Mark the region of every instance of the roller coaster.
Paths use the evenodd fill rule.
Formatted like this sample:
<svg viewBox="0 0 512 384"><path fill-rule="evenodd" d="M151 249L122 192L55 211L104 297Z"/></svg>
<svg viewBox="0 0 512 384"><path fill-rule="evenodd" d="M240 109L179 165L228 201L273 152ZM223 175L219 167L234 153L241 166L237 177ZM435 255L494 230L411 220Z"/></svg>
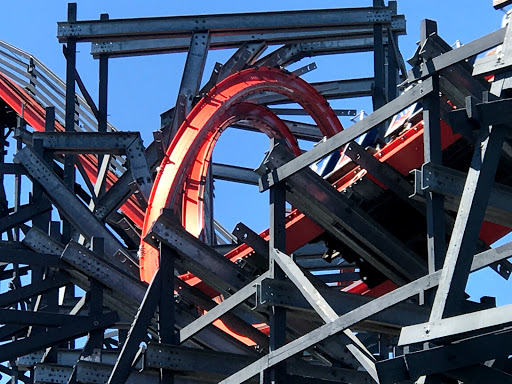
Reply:
<svg viewBox="0 0 512 384"><path fill-rule="evenodd" d="M470 273L489 267L497 280L510 278L512 243L490 248L512 230L512 148L508 131L511 117L512 27L508 26L454 49L438 35L436 22L424 19L420 27L420 42L407 70L398 46L398 36L405 33L405 16L397 14L397 2L374 0L373 7L127 19L78 20L76 3L68 4L68 20L58 23L58 40L64 44L67 80L63 81L33 55L0 40L0 116L3 148L14 145L0 156L0 259L2 287L0 294L0 374L13 382L34 383L319 383L512 383L509 341L512 306L497 306L493 296L471 301L465 291ZM107 121L108 62L116 58L182 52L188 53L175 106L162 114L162 127L154 132L154 141L145 147L139 132L120 131ZM231 234L213 215L214 179L254 185L269 195L269 228L258 234L241 221ZM286 70L304 57L372 52L374 77L307 83L301 76L315 66ZM257 170L212 162L212 152L226 128L258 131L270 138L270 147ZM91 55L99 61L99 96L96 104L82 81L76 63L77 44L91 42ZM355 113L333 109L327 100L372 97L374 112L344 128L337 114ZM209 50L235 50L230 59L215 66L208 81L202 79ZM294 102L314 123L282 119L298 110L278 107ZM316 143L309 151L302 148L301 139ZM496 9L508 1L494 1Z"/></svg>

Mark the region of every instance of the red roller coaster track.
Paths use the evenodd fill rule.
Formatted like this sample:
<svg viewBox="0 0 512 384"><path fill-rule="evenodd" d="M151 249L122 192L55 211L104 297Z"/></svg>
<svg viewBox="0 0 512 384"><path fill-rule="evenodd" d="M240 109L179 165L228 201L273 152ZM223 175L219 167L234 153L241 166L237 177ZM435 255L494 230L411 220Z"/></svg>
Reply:
<svg viewBox="0 0 512 384"><path fill-rule="evenodd" d="M271 127L272 131L285 138L292 149L298 155L298 149L291 133L287 127L279 118L269 111L253 104L238 103L252 94L264 92L273 92L285 95L302 106L313 118L324 135L331 136L343 129L338 119L323 97L310 85L295 75L273 68L256 68L242 71L227 78L211 90L193 109L174 137L163 160L154 183L145 217L142 233L144 238L153 223L158 217L162 209L172 207L177 213L181 210L182 225L191 233L198 237L202 227L202 214L201 203L204 191L201 184L205 177L213 148L218 137L225 127L236 120L251 118L262 122ZM149 282L158 268L158 252L153 248L142 241L139 262L142 280Z"/></svg>

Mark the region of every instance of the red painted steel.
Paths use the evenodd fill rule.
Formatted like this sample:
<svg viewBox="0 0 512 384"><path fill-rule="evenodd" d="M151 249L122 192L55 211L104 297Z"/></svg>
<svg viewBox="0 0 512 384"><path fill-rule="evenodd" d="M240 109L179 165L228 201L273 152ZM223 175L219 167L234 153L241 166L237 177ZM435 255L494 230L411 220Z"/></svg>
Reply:
<svg viewBox="0 0 512 384"><path fill-rule="evenodd" d="M45 131L45 109L36 102L33 97L2 73L0 73L0 97L19 115L23 115L25 122L37 131ZM144 213L135 199L132 197L121 206L121 210L138 226L142 226ZM78 158L92 182L96 183L97 175L98 164L96 156L89 154L78 155ZM113 172L109 171L107 175L106 182L107 190L117 181L117 177ZM55 123L55 130L60 131L64 131L64 126L57 121Z"/></svg>
<svg viewBox="0 0 512 384"><path fill-rule="evenodd" d="M148 204L142 232L142 239L146 236L151 226L164 208L171 208L180 215L185 229L194 235L199 236L202 229L202 212L199 202L205 190L201 187L201 177L205 174L212 150L217 138L227 125L240 118L237 114L241 107L237 105L249 96L257 93L270 92L282 94L301 105L314 120L324 135L330 136L343 129L337 117L326 101L313 87L297 76L274 68L253 68L242 71L227 78L217 85L195 106L179 129L168 148L155 180ZM139 253L139 263L142 280L149 282L158 268L158 251L142 241ZM253 119L264 122L277 122L277 118L260 108L250 109L247 104L243 113L249 113ZM286 125L277 123L276 130L282 130L281 136L288 137L289 131Z"/></svg>

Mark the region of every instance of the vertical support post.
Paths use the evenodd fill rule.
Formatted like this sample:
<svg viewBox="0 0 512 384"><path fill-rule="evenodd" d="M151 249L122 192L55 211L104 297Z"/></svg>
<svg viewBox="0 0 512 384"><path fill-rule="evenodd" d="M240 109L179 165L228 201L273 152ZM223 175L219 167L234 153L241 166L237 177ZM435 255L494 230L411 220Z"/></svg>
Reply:
<svg viewBox="0 0 512 384"><path fill-rule="evenodd" d="M61 242L61 223L58 221L50 221L48 224L48 234L50 237L58 242ZM59 288L48 291L48 306L52 308L52 312L57 311L59 303Z"/></svg>
<svg viewBox="0 0 512 384"><path fill-rule="evenodd" d="M271 278L278 280L285 280L285 273L274 259L272 248L286 253L285 207L286 205L286 186L284 182L279 182L270 188L269 193L270 203L269 222L269 267ZM269 346L270 352L274 351L286 344L286 311L283 307L272 306L270 309L270 323ZM286 362L284 361L269 369L268 378L272 383L281 384L286 382ZM271 149L277 144L277 140L271 139Z"/></svg>
<svg viewBox="0 0 512 384"><path fill-rule="evenodd" d="M60 222L51 222L51 212L48 212L47 216L42 216L40 226L39 228L58 241L60 241ZM45 296L46 311L53 313L58 312L59 302L59 289L55 288L47 292ZM47 107L45 110L45 132L53 132L55 128L55 107ZM57 363L57 348L52 348L46 353L45 361L51 363ZM43 157L47 162L51 162L51 154L43 152ZM55 271L47 267L44 272L47 277ZM33 225L37 225L35 221Z"/></svg>
<svg viewBox="0 0 512 384"><path fill-rule="evenodd" d="M45 132L54 132L55 126L55 107L49 107L45 108Z"/></svg>
<svg viewBox="0 0 512 384"><path fill-rule="evenodd" d="M426 213L427 225L428 269L430 274L442 268L445 256L446 250L444 210L444 199L443 195L431 192L426 192ZM422 100L423 108L424 132L424 162L436 165L442 165L442 156L440 114L439 87L439 74L433 74L432 81L434 90L431 94ZM421 21L420 30L420 43L422 47L430 35L437 33L437 22L425 19Z"/></svg>
<svg viewBox="0 0 512 384"><path fill-rule="evenodd" d="M383 106L386 102L386 96L385 92L386 86L385 61L385 51L383 39L383 24L376 23L373 28L374 36L374 45L373 49L374 53L374 85L372 98L373 106L373 110L376 110ZM384 136L385 124L381 124L375 128L372 133L368 135L364 143L373 144L374 139L381 138ZM373 0L373 7L384 7L384 0Z"/></svg>
<svg viewBox="0 0 512 384"><path fill-rule="evenodd" d="M426 207L428 254L428 268L430 274L442 268L446 251L444 207L444 199L443 195L433 192L429 192L425 194L426 200ZM434 91L428 96L423 101L424 139L424 162L436 165L442 165L442 154L441 137L440 114L439 87L439 77L437 74L432 76Z"/></svg>
<svg viewBox="0 0 512 384"><path fill-rule="evenodd" d="M396 34L392 32L389 27L387 30L388 42L386 51L387 63L387 77L386 94L388 102L389 102L396 98L398 94L398 88L397 90L398 80L398 63L397 58L391 44L398 46L398 41Z"/></svg>
<svg viewBox="0 0 512 384"><path fill-rule="evenodd" d="M49 229L49 224L51 220L51 212L49 211L33 218L33 226L40 229L46 233ZM51 132L54 130L55 118L55 107L47 107L45 110L45 132ZM32 267L32 282L42 279L44 273L49 273L49 270L44 271L44 267ZM45 154L43 149L41 139L37 142L33 141L34 150L43 158L48 161L50 160L48 154ZM42 198L44 191L39 183L34 183L33 188L33 198L34 202ZM43 296L46 302L47 297Z"/></svg>
<svg viewBox="0 0 512 384"><path fill-rule="evenodd" d="M65 128L66 132L70 132L74 131L75 117L75 93L76 71L76 39L71 38L67 40L66 51L66 99L65 122ZM75 178L74 157L72 154L64 156L64 182L72 191L74 188ZM68 14L67 21L74 22L77 20L77 7L76 3L68 3ZM64 242L67 243L71 238L72 226L67 220L63 220L63 232Z"/></svg>
<svg viewBox="0 0 512 384"><path fill-rule="evenodd" d="M55 313L58 311L59 303L59 288L51 289L47 294L47 311L50 312ZM62 241L61 240L61 236L60 227L61 223L58 221L50 221L48 224L48 228L47 230L50 237L58 242ZM54 346L47 350L43 359L44 363L57 363L58 347ZM67 343L62 346L66 348ZM48 129L47 125L44 129ZM53 126L51 129L53 130Z"/></svg>
<svg viewBox="0 0 512 384"><path fill-rule="evenodd" d="M103 285L94 278L90 278L89 307L89 316L95 316L101 314L103 311ZM101 349L104 337L104 332L103 329L92 331L89 334L89 338L86 345L81 355L84 357L90 356L94 353L94 349ZM93 252L101 258L104 254L104 239L101 237L97 237L93 236L91 240Z"/></svg>
<svg viewBox="0 0 512 384"><path fill-rule="evenodd" d="M215 245L214 215L213 213L214 205L213 207L214 187L214 181L212 173L212 167L210 166L207 173L205 182L204 205L204 232L205 242L211 245Z"/></svg>
<svg viewBox="0 0 512 384"><path fill-rule="evenodd" d="M21 197L21 175L16 173L14 181L14 212L18 211L20 207ZM20 287L21 285L19 269L19 264L13 262L13 273L12 282L15 287ZM23 118L24 112L24 107L22 107L22 116L17 116L17 129L25 129L25 123ZM20 236L20 232L19 228L14 228L13 237L15 241L21 241ZM22 149L22 141L21 136L18 136L16 140L16 152ZM20 303L20 307L25 304Z"/></svg>
<svg viewBox="0 0 512 384"><path fill-rule="evenodd" d="M464 299L464 294L476 245L487 206L490 193L494 180L499 159L501 155L506 128L505 126L497 125L488 127L481 127L471 164L465 184L452 234L441 274L440 281L430 315L430 321L434 321L460 313L460 305Z"/></svg>
<svg viewBox="0 0 512 384"><path fill-rule="evenodd" d="M444 195L428 191L425 195L426 203L426 210L428 267L429 275L442 268L446 254L446 234L444 212ZM422 100L423 108L424 134L424 162L433 164L442 165L442 155L439 89L439 74L432 75L433 92ZM437 22L425 19L421 21L420 30L420 43L422 47L430 35L437 32ZM431 305L434 300L435 290L430 290L424 293L423 299L427 305ZM433 375L429 375L424 378L425 383L433 384L440 383L439 377ZM425 348L428 349L429 345L425 342Z"/></svg>
<svg viewBox="0 0 512 384"><path fill-rule="evenodd" d="M159 332L160 342L172 345L176 344L175 325L175 311L174 288L174 267L176 255L175 251L161 242L159 247L160 257L160 271L161 275L159 309L159 314L158 318L159 324ZM172 371L161 369L160 374L161 383L166 384L174 384L174 375Z"/></svg>
<svg viewBox="0 0 512 384"><path fill-rule="evenodd" d="M375 81L373 99L373 106L375 110L381 107L386 103L384 89L385 91L385 53L383 39L383 28L382 24L376 23L374 26L374 69ZM373 0L373 7L384 7L384 3L383 0Z"/></svg>
<svg viewBox="0 0 512 384"><path fill-rule="evenodd" d="M107 113L108 101L107 103L108 95L108 55L99 55L99 67L98 112L98 132L107 132L108 115ZM98 177L96 181L100 183L100 187L97 192L97 197L99 198L106 192L106 185L102 181L101 167L99 166L98 169ZM104 155L98 155L98 166L101 165L106 158ZM110 15L101 13L100 20L108 20Z"/></svg>
<svg viewBox="0 0 512 384"><path fill-rule="evenodd" d="M4 174L0 172L0 217L6 216L9 214L8 209L8 203L5 191L4 178ZM0 164L5 164L6 144L7 146L6 139L6 127L2 127L0 134L1 134L0 141L0 151L1 149L0 158ZM7 231L8 240L12 240L12 231Z"/></svg>
<svg viewBox="0 0 512 384"><path fill-rule="evenodd" d="M21 202L21 177L20 173L15 175L14 192L15 196L14 207L14 212L19 211ZM17 116L17 129L21 130L25 130L25 123L23 115L24 115L24 104L22 107L21 116ZM16 153L22 149L22 142L21 135L16 138ZM20 231L18 227L14 229L14 237L15 241L20 241Z"/></svg>

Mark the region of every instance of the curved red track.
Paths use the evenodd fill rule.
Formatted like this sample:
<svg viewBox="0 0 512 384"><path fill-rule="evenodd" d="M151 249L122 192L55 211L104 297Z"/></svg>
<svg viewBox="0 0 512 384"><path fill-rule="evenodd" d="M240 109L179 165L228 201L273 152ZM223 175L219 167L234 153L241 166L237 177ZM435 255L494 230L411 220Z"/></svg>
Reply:
<svg viewBox="0 0 512 384"><path fill-rule="evenodd" d="M254 104L239 103L250 95L263 92L273 92L282 94L301 105L312 117L324 135L331 136L343 129L338 119L324 98L310 85L295 75L273 68L255 68L242 71L227 78L212 89L193 109L179 129L168 148L155 180L148 204L142 232L142 239L146 236L151 226L158 217L163 208L171 208L181 216L183 227L197 237L203 228L201 203L204 191L202 185L216 140L225 127L236 120L251 118L262 122L286 139L293 148L292 135L288 128L270 111ZM139 263L142 280L149 282L158 268L158 251L142 241L139 254Z"/></svg>

